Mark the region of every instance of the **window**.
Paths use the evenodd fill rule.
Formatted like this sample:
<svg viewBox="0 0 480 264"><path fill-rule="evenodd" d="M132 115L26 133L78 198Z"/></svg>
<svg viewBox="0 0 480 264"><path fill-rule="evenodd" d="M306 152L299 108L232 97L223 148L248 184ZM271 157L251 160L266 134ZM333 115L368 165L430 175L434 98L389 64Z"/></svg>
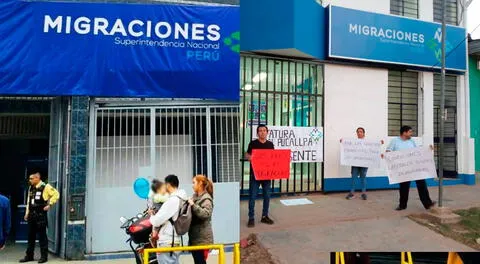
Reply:
<svg viewBox="0 0 480 264"><path fill-rule="evenodd" d="M405 17L418 18L419 16L418 0L391 0L390 3L390 14L405 16Z"/></svg>
<svg viewBox="0 0 480 264"><path fill-rule="evenodd" d="M447 24L456 25L458 24L457 13L457 0L445 0L446 2L446 22ZM433 11L434 17L434 21L437 22L441 23L442 21L442 0L434 0L433 6L434 5Z"/></svg>
<svg viewBox="0 0 480 264"><path fill-rule="evenodd" d="M259 124L265 124L269 126L313 126L323 127L323 66L319 64L296 60L288 60L242 55L240 66L240 80L241 108L240 127L241 148L244 152L255 133L255 126ZM291 167L291 177L287 180L274 180L272 187L273 193L299 193L320 191L321 189L323 167L322 163L293 163ZM241 189L242 195L249 188L250 170L250 163L243 162Z"/></svg>
<svg viewBox="0 0 480 264"><path fill-rule="evenodd" d="M388 80L388 132L389 136L398 136L401 126L407 125L412 127L415 134L417 134L418 124L418 73L414 72L398 71L389 71Z"/></svg>

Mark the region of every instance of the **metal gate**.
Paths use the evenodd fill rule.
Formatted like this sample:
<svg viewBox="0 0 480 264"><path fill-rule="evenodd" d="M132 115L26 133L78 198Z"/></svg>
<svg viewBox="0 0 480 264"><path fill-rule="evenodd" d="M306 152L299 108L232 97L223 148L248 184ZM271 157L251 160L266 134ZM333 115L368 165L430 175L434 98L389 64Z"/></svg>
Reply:
<svg viewBox="0 0 480 264"><path fill-rule="evenodd" d="M444 135L444 167L443 176L451 178L457 178L457 124L456 120L457 108L457 77L455 76L447 75L445 81L445 105L446 115ZM437 169L438 171L438 160L439 154L438 152L440 139L439 130L439 125L441 116L440 113L440 80L441 76L435 73L434 78L434 134L435 156L434 154Z"/></svg>
<svg viewBox="0 0 480 264"><path fill-rule="evenodd" d="M63 172L64 150L63 152L64 134L64 129L67 124L65 122L65 115L68 113L61 97L59 97L52 100L51 104L50 125L49 151L48 168L48 183L57 189L61 194L65 194L62 189L63 187L61 183ZM49 227L47 231L48 245L50 251L56 254L59 252L60 244L59 245L60 238L59 234L60 222L60 213L62 204L60 200L57 205L52 207L48 214Z"/></svg>
<svg viewBox="0 0 480 264"><path fill-rule="evenodd" d="M119 229L119 216L133 216L146 205L133 194L132 184L137 177L151 178L156 177L161 179L170 173L179 176L181 188L191 190L191 178L197 174L205 174L215 182L238 182L240 173L239 161L240 157L239 142L239 107L231 105L205 106L206 105L162 106L101 107L97 105L93 110L92 144L93 150L91 161L88 191L88 223L87 230L89 239L87 249L88 253L110 252L128 249L124 241L125 236ZM95 236L100 233L110 236Z"/></svg>
<svg viewBox="0 0 480 264"><path fill-rule="evenodd" d="M242 150L246 151L248 145L256 131L253 130L254 125L263 124L281 126L323 126L323 65L292 60L288 60L242 55L241 60L241 106ZM322 190L323 163L293 163L291 169L291 178L286 180L277 180L272 182L272 192L285 194L292 193L299 193L318 192ZM241 195L248 195L250 162L243 162L242 170Z"/></svg>

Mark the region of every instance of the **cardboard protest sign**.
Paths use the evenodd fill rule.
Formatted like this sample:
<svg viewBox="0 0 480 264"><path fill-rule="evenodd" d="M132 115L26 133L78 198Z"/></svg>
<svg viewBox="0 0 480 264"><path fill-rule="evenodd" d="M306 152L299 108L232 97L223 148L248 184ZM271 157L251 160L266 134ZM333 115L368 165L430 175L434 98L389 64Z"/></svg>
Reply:
<svg viewBox="0 0 480 264"><path fill-rule="evenodd" d="M343 139L341 144L340 161L341 165L350 166L364 167L369 168L376 168L380 167L381 159L381 141L376 141L361 139Z"/></svg>
<svg viewBox="0 0 480 264"><path fill-rule="evenodd" d="M428 148L421 147L417 148L407 149L398 151L388 152L385 154L385 158L389 180L389 184L394 184L404 182L437 177L437 174L432 151Z"/></svg>
<svg viewBox="0 0 480 264"><path fill-rule="evenodd" d="M252 152L251 162L256 180L267 180L284 179L288 179L290 175L290 160L291 150L283 150L261 149L254 149Z"/></svg>
<svg viewBox="0 0 480 264"><path fill-rule="evenodd" d="M304 127L282 126L268 126L268 140L272 142L276 149L286 149L291 150L291 162L295 163L310 162L323 162L323 142L324 138L323 127ZM252 131L256 131L256 126L252 126ZM251 137L256 138L255 134Z"/></svg>

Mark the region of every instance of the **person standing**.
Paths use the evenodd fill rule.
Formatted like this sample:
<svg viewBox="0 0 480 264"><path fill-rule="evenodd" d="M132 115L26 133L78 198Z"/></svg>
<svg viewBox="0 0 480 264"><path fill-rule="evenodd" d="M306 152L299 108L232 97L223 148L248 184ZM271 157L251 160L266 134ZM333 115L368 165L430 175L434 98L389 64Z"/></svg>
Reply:
<svg viewBox="0 0 480 264"><path fill-rule="evenodd" d="M396 151L413 148L417 147L416 143L412 140L413 131L412 127L408 126L402 126L400 132L400 136L392 140L387 148L386 152ZM430 198L428 189L426 183L424 179L420 180L416 180L417 189L421 201L425 209L430 209L436 204ZM398 211L407 209L408 197L409 197L410 181L400 183L399 194L400 192L399 206L395 209ZM433 148L430 144L430 147L433 151Z"/></svg>
<svg viewBox="0 0 480 264"><path fill-rule="evenodd" d="M36 237L39 236L41 257L38 263L46 263L48 260L48 243L46 230L48 225L47 214L50 209L58 200L60 196L58 191L49 184L42 181L40 172L36 171L28 177L30 185L28 194L26 212L24 219L28 224L28 245L25 257L19 261L20 263L29 262L34 260L34 253Z"/></svg>
<svg viewBox="0 0 480 264"><path fill-rule="evenodd" d="M350 200L354 198L355 197L354 192L355 194L355 184L356 178L360 178L362 188L362 192L361 197L363 200L367 200L366 187L366 177L368 169L367 167L361 167L353 166L351 167L351 171L352 181L351 190L347 196L346 195L346 199ZM365 129L361 127L358 127L356 131L357 137L360 141L365 139ZM344 139L340 139L340 143L342 143ZM381 140L381 144L385 144L383 140Z"/></svg>
<svg viewBox="0 0 480 264"><path fill-rule="evenodd" d="M189 203L192 207L192 220L188 234L189 234L189 246L209 245L214 243L211 221L213 212L213 182L204 175L198 175L193 178L193 188L194 194L192 198L188 200ZM198 251L192 251L192 254L195 264L206 264L205 254L209 251L200 250Z"/></svg>
<svg viewBox="0 0 480 264"><path fill-rule="evenodd" d="M164 203L156 214L149 218L154 230L159 227L157 247L178 247L181 243L182 237L175 232L172 222L175 222L178 218L178 213L182 204L188 200L187 193L183 190L178 189L179 185L178 177L174 175L168 175L165 180L167 191L170 195L167 201ZM179 260L180 252L172 252L170 253L161 253L157 254L157 259L158 263L167 264L179 264ZM153 234L152 236L157 236L157 234Z"/></svg>
<svg viewBox="0 0 480 264"><path fill-rule="evenodd" d="M1 250L5 249L6 241L10 232L11 226L11 217L10 202L8 198L0 194L0 250Z"/></svg>
<svg viewBox="0 0 480 264"><path fill-rule="evenodd" d="M269 218L270 191L271 185L271 180L264 180L258 181L255 177L252 165L250 165L249 195L249 218L247 226L250 227L255 227L255 212L254 210L255 206L255 202L259 187L262 186L263 200L263 209L261 221L263 223L271 225L275 222ZM255 149L274 149L274 146L272 142L267 140L268 131L268 127L262 124L257 127L257 138L249 143L247 152L245 156L247 160L251 161L252 151Z"/></svg>

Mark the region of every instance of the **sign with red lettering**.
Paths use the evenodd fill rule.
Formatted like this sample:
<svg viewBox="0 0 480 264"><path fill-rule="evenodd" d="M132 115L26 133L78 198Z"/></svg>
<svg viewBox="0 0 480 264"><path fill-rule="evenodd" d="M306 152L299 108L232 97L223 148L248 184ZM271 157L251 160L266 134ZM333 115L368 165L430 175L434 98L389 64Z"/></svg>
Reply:
<svg viewBox="0 0 480 264"><path fill-rule="evenodd" d="M284 179L288 179L290 175L290 168L291 150L284 150L262 149L254 149L252 152L251 162L256 180L267 180Z"/></svg>

